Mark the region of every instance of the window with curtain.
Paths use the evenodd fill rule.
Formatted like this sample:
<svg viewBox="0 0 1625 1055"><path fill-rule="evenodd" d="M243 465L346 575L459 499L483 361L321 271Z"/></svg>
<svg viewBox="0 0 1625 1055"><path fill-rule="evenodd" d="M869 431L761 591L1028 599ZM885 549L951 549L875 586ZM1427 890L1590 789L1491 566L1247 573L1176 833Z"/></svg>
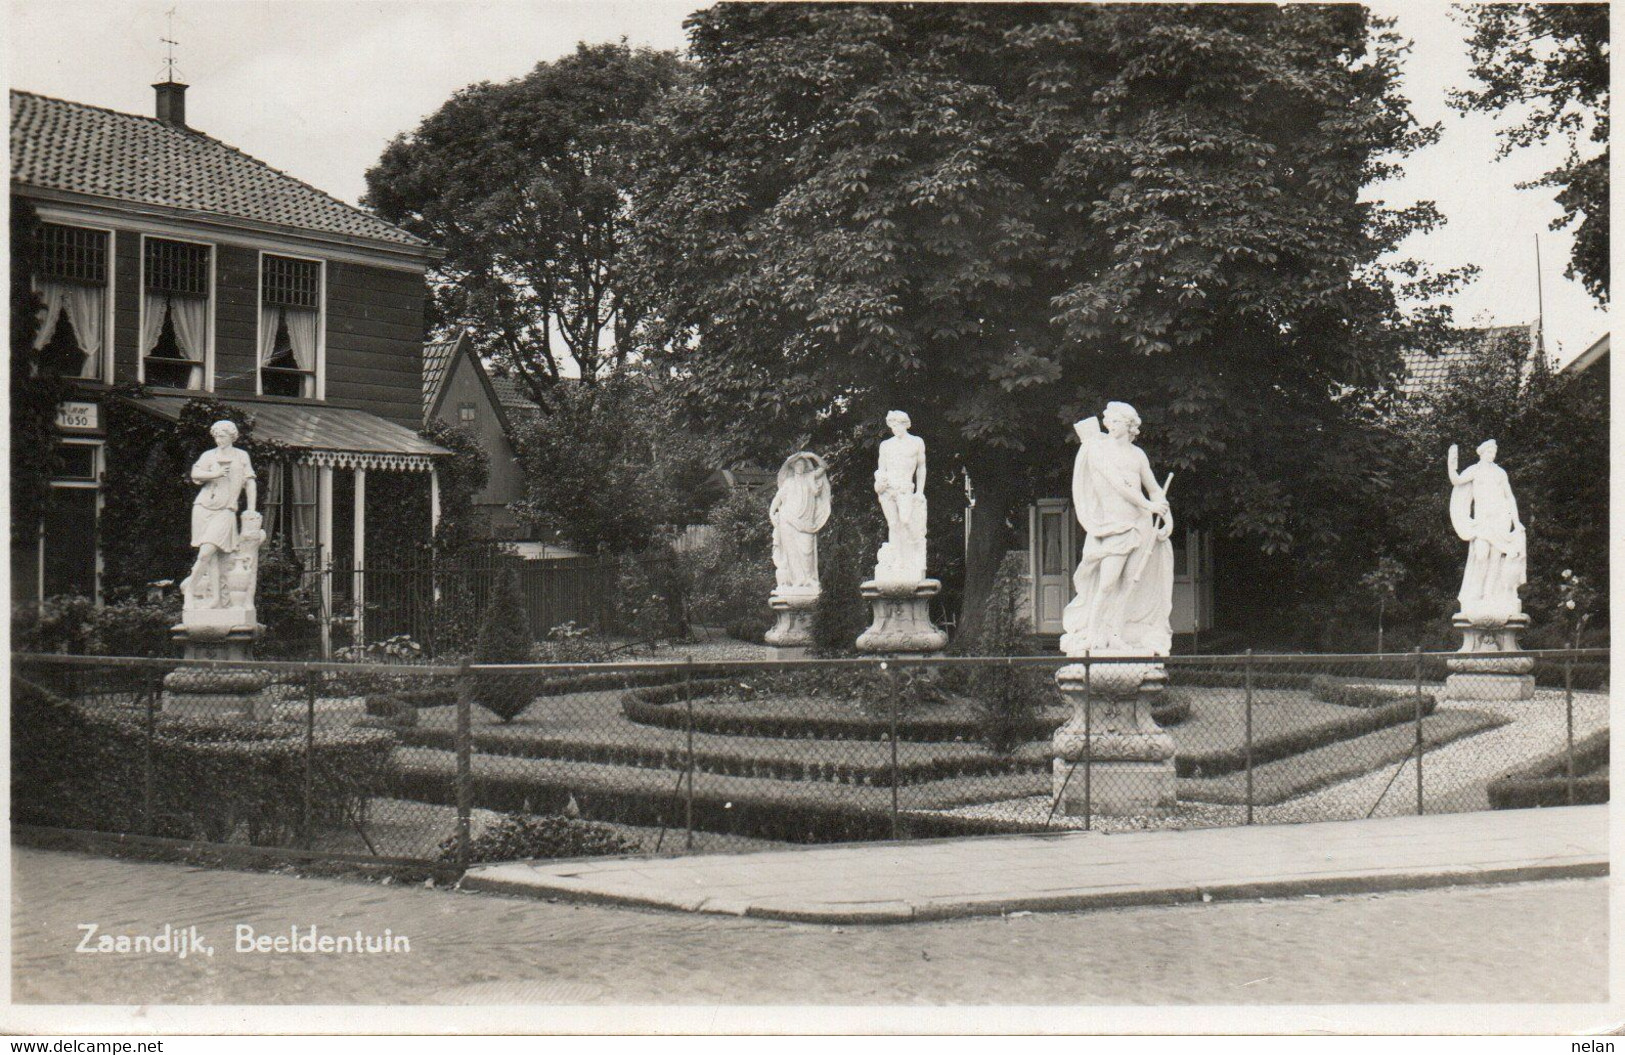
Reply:
<svg viewBox="0 0 1625 1055"><path fill-rule="evenodd" d="M64 376L102 380L109 290L108 233L64 224L41 224L38 237L39 270L34 279L35 288L44 304L44 317L33 344L47 368Z"/></svg>
<svg viewBox="0 0 1625 1055"><path fill-rule="evenodd" d="M320 263L266 254L262 259L261 317L259 330L261 390L266 394L313 398L316 394L316 368L320 338L321 280Z"/></svg>
<svg viewBox="0 0 1625 1055"><path fill-rule="evenodd" d="M142 345L144 377L149 384L176 388L203 389L208 336L211 246L148 237L143 258L143 322Z"/></svg>
<svg viewBox="0 0 1625 1055"><path fill-rule="evenodd" d="M261 507L271 545L290 547L302 567L307 569L317 567L318 525L318 471L313 465L272 463L265 473L265 489Z"/></svg>

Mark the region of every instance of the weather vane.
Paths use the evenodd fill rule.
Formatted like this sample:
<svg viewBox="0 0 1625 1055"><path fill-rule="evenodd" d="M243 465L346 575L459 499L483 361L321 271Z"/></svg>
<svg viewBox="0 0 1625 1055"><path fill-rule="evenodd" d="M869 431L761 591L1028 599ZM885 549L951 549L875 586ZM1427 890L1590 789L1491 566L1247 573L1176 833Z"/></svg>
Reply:
<svg viewBox="0 0 1625 1055"><path fill-rule="evenodd" d="M166 45L165 74L167 81L172 82L176 81L175 48L178 44L174 34L173 26L176 9L172 6L166 13L166 21L167 25L166 36L159 39Z"/></svg>

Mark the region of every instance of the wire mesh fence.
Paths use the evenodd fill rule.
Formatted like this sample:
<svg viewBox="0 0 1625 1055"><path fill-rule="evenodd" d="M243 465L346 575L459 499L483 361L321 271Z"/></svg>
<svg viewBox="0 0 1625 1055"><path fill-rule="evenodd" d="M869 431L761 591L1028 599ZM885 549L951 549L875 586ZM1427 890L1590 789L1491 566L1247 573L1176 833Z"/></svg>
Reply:
<svg viewBox="0 0 1625 1055"><path fill-rule="evenodd" d="M1107 831L1321 821L1607 801L1607 651L1460 654L836 660L482 666L255 663L22 655L13 657L13 821L18 824L318 855L437 863L451 869L482 861L612 854L742 851L797 844L1079 829Z"/></svg>

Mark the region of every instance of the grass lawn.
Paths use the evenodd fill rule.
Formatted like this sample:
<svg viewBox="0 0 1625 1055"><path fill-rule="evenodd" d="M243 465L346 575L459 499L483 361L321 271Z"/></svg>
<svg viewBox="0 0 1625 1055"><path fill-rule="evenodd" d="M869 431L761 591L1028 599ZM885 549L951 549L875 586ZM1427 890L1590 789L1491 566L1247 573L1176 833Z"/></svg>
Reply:
<svg viewBox="0 0 1625 1055"><path fill-rule="evenodd" d="M1257 766L1253 769L1253 805L1272 805L1400 761L1415 748L1415 727L1408 723L1385 728L1350 740L1329 744L1291 757ZM1424 751L1506 724L1500 716L1476 710L1453 710L1428 716L1423 723ZM1180 779L1177 786L1179 799L1222 804L1246 804L1246 774L1239 772L1208 779Z"/></svg>

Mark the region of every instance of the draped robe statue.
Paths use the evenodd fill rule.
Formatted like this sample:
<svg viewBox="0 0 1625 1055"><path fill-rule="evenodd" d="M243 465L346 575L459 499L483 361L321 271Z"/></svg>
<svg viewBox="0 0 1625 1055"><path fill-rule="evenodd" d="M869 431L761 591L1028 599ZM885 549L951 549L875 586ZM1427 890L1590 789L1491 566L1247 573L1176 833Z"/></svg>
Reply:
<svg viewBox="0 0 1625 1055"><path fill-rule="evenodd" d="M817 454L800 451L786 459L777 475L778 489L770 508L770 517L773 527L773 557L776 573L776 595L807 594L816 595L819 591L817 535L830 516L830 492L826 464Z"/></svg>
<svg viewBox="0 0 1625 1055"><path fill-rule="evenodd" d="M1103 414L1108 433L1102 434L1098 420L1092 417L1075 425L1081 443L1074 465L1072 496L1074 512L1088 536L1074 578L1075 596L1063 612L1062 652L1075 656L1090 652L1165 655L1170 651L1173 574L1172 521L1164 486L1157 485L1144 452L1133 443L1140 426L1139 414L1127 403L1111 402Z"/></svg>
<svg viewBox="0 0 1625 1055"><path fill-rule="evenodd" d="M1448 451L1449 478L1453 486L1450 508L1452 527L1470 549L1459 595L1460 615L1471 623L1485 625L1504 623L1521 614L1520 587L1526 582L1527 560L1527 538L1506 471L1495 463L1497 444L1491 439L1478 446L1479 462L1457 472L1458 448L1453 444Z"/></svg>

